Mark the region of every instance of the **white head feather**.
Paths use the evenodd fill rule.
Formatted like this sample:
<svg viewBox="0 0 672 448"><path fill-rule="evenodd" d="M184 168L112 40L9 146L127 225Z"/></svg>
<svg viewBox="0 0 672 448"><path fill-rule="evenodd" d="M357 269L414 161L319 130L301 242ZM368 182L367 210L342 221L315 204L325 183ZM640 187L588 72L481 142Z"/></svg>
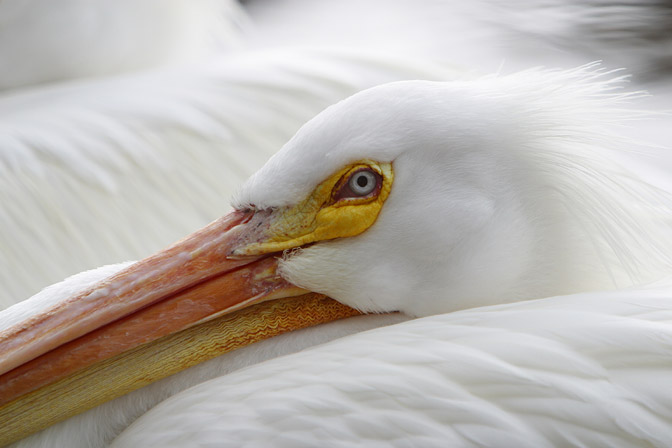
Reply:
<svg viewBox="0 0 672 448"><path fill-rule="evenodd" d="M614 151L628 143L614 134L614 126L638 115L620 105L633 95L614 92L622 80L589 66L565 72L529 71L505 77L489 77L474 81L445 83L414 81L394 83L364 91L331 107L304 126L295 137L241 188L233 203L236 208L252 205L258 209L290 205L303 199L317 184L348 163L364 159L393 163L395 178L392 190L375 225L358 237L323 242L285 256L280 272L293 283L331 296L366 312L399 310L417 316L482 305L591 290L620 287L656 278L672 265L668 254L670 203L658 191L635 178L613 161Z"/></svg>

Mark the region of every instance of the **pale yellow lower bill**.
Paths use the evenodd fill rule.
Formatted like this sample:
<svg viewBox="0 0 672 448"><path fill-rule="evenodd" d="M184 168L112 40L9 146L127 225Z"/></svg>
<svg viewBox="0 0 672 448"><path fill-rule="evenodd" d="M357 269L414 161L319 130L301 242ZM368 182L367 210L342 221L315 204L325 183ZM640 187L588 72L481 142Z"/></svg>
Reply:
<svg viewBox="0 0 672 448"><path fill-rule="evenodd" d="M90 366L67 377L22 396L0 407L0 446L4 446L89 409L207 360L236 349L283 333L359 314L357 311L319 294L312 294L275 300L258 304L195 326L144 345L114 357Z"/></svg>

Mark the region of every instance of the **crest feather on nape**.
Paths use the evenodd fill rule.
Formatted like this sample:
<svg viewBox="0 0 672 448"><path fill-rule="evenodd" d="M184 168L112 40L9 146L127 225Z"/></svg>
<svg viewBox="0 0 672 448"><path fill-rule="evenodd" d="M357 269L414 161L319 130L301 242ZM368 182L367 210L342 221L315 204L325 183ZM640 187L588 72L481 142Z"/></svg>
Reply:
<svg viewBox="0 0 672 448"><path fill-rule="evenodd" d="M546 191L554 194L541 196L558 198L567 213L579 224L602 261L616 287L650 281L668 273L672 265L672 195L653 186L636 174L623 166L628 152L639 152L653 145L624 136L623 131L634 122L652 117L654 113L635 109L630 105L635 100L649 95L644 91L628 92L623 90L628 76L618 76L619 70L604 70L594 63L571 70L557 71L533 69L510 76L499 77L499 90L495 95L515 95L515 106L508 111L510 119L521 127L517 149L538 171L538 178Z"/></svg>

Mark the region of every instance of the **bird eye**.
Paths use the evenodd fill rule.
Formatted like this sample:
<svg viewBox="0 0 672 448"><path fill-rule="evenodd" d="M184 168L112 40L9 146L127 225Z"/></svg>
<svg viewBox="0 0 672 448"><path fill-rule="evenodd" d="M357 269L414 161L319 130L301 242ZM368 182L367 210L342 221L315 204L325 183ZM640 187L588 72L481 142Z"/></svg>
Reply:
<svg viewBox="0 0 672 448"><path fill-rule="evenodd" d="M367 170L363 170L355 173L350 177L348 184L351 190L355 195L360 196L365 196L371 193L376 187L376 177L371 171Z"/></svg>
<svg viewBox="0 0 672 448"><path fill-rule="evenodd" d="M369 168L362 168L350 174L345 180L343 180L333 198L336 202L343 199L364 198L371 196L375 196L379 193L382 186L382 176L375 171Z"/></svg>

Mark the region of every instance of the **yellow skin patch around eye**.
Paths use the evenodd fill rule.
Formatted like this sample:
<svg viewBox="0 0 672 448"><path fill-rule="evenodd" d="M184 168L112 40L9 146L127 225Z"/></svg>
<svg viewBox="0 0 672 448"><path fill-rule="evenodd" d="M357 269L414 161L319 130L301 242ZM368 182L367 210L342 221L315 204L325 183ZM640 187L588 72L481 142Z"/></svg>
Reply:
<svg viewBox="0 0 672 448"><path fill-rule="evenodd" d="M355 236L365 231L375 222L382 207L390 192L394 177L391 163L380 163L369 160L362 160L343 168L318 185L315 189L305 200L294 206L256 212L248 226L260 229L242 241L237 249L232 252L234 256L256 255L282 251L318 241ZM375 171L382 177L382 184L378 194L359 198L349 198L336 200L335 196L340 188L354 172L365 168Z"/></svg>

